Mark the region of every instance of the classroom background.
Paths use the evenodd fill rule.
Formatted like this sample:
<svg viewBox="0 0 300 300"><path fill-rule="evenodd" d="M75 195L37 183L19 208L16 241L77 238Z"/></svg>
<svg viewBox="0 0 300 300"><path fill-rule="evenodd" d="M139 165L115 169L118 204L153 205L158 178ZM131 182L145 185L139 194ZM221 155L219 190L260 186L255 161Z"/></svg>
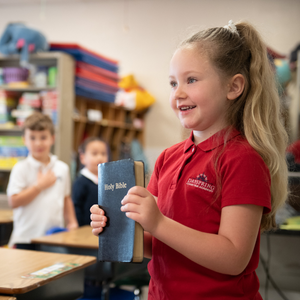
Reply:
<svg viewBox="0 0 300 300"><path fill-rule="evenodd" d="M2 124L10 122L5 116L13 110L17 111L13 121L21 125L25 104L43 106L44 112L51 114L54 121L62 127L58 130L56 144L53 151L70 165L73 180L80 167L76 150L85 136L100 135L110 143L112 159L131 157L144 159L147 163L147 175L150 176L156 159L164 149L183 140L186 135L169 105L169 93L170 89L168 80L169 62L173 52L180 41L190 33L202 28L226 25L229 20L237 21L244 20L251 22L260 32L266 42L281 84L280 92L286 111L286 125L289 131L290 143L296 142L300 135L299 131L300 73L295 55L300 48L300 2L292 0L255 0L251 1L221 0L209 1L203 0L23 0L0 0L0 35L9 23L20 22L43 33L50 45L50 51L43 53L44 57L35 60L39 67L34 71L37 90L32 90L25 87L9 88L6 96L1 93L0 108L2 113L0 138L2 149L4 145L18 148L17 159L26 156L26 151L22 146L15 129ZM292 300L300 298L300 234L294 231L288 233L270 234L262 238L262 254L269 263L267 274L261 263L258 270L263 298L267 288L269 299L287 299ZM16 160L10 160L0 153L0 208L5 209L5 186L9 169ZM3 68L7 67L7 58L0 56L0 81L5 85L5 76ZM280 216L280 220L291 215L289 210L284 210ZM59 82L45 84L45 75ZM16 138L9 144L7 130ZM82 56L97 59L88 62L80 60ZM12 65L17 65L18 58L14 58ZM54 55L58 52L64 53L63 57ZM47 68L43 68L43 61ZM42 101L38 105L35 101Z"/></svg>

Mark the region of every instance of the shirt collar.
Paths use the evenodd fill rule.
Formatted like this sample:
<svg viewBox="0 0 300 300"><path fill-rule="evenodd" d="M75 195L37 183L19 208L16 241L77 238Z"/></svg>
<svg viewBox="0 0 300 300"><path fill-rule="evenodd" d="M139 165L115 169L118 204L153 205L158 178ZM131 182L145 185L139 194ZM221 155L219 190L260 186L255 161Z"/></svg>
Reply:
<svg viewBox="0 0 300 300"><path fill-rule="evenodd" d="M83 168L80 172L82 175L89 179L93 182L98 185L98 177L86 168Z"/></svg>
<svg viewBox="0 0 300 300"><path fill-rule="evenodd" d="M232 139L239 135L241 135L239 131L234 128L230 129L231 128L226 128L216 133L212 136L206 140L198 144L197 147L203 151L206 152L210 151L224 144L224 139L227 142ZM193 146L195 145L193 139L193 131L192 131L189 138L186 140L184 150L185 153Z"/></svg>
<svg viewBox="0 0 300 300"><path fill-rule="evenodd" d="M29 154L27 158L30 164L36 168L41 169L39 168L46 169L51 169L54 165L54 164L57 160L57 156L50 154L49 153L50 162L46 165L43 163L37 160L30 154Z"/></svg>

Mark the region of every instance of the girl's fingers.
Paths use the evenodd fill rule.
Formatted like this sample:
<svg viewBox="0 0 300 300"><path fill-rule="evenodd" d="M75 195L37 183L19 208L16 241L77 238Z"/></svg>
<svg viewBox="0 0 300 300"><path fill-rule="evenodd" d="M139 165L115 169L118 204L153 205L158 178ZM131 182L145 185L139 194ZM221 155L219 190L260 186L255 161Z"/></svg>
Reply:
<svg viewBox="0 0 300 300"><path fill-rule="evenodd" d="M149 195L150 192L145 188L140 186L135 186L133 187L128 190L128 194L133 194L137 195L141 197L145 197Z"/></svg>
<svg viewBox="0 0 300 300"><path fill-rule="evenodd" d="M93 235L98 236L103 230L102 226L101 228L93 229L92 230Z"/></svg>
<svg viewBox="0 0 300 300"><path fill-rule="evenodd" d="M96 230L102 228L106 226L106 222L101 222L91 221L90 224L91 227Z"/></svg>
<svg viewBox="0 0 300 300"><path fill-rule="evenodd" d="M133 194L128 194L122 199L121 204L124 205L128 203L131 203L140 204L141 198L140 196Z"/></svg>
<svg viewBox="0 0 300 300"><path fill-rule="evenodd" d="M96 204L94 205L90 208L90 212L93 214L95 214L104 215L104 211L102 209L98 208L100 207Z"/></svg>
<svg viewBox="0 0 300 300"><path fill-rule="evenodd" d="M137 222L139 222L140 217L139 219L139 217L140 215L134 212L126 212L126 216L131 219Z"/></svg>
<svg viewBox="0 0 300 300"><path fill-rule="evenodd" d="M100 209L98 205L94 204L90 209L90 212L93 213L97 213L98 211L98 214Z"/></svg>
<svg viewBox="0 0 300 300"><path fill-rule="evenodd" d="M98 221L91 221L90 224L91 227L95 229L98 228L103 227L102 223L104 222Z"/></svg>
<svg viewBox="0 0 300 300"><path fill-rule="evenodd" d="M122 206L121 207L121 211L126 212L132 212L139 213L139 210L140 206L136 204L132 203L128 203Z"/></svg>
<svg viewBox="0 0 300 300"><path fill-rule="evenodd" d="M105 222L106 224L107 220L107 217L103 215L93 214L92 215L91 213L90 218L92 221L101 222Z"/></svg>

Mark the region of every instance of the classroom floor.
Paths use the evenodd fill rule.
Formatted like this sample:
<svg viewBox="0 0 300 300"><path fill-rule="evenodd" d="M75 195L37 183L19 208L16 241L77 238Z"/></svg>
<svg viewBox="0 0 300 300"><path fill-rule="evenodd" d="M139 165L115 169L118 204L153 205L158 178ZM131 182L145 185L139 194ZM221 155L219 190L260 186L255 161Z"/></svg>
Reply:
<svg viewBox="0 0 300 300"><path fill-rule="evenodd" d="M131 293L122 292L112 291L111 295L110 300L129 300L134 299L134 295ZM260 291L261 295L264 300L283 300L283 298L278 294L276 290L270 288L268 291L267 297L266 298L265 292L263 288L261 288ZM284 293L285 297L289 300L299 300L300 298L300 293L298 292L289 291L283 290L282 292ZM147 286L146 286L142 288L142 293L140 299L141 300L147 300L148 288ZM92 300L96 300L98 299L94 299ZM85 299L80 299L83 300Z"/></svg>
<svg viewBox="0 0 300 300"><path fill-rule="evenodd" d="M261 295L264 300L283 300L283 298L278 294L276 290L272 289L270 289L269 288L267 297L266 298L264 290L262 287L260 290ZM300 298L300 293L298 292L289 291L283 290L282 292L284 293L285 297L289 300L299 300Z"/></svg>
<svg viewBox="0 0 300 300"><path fill-rule="evenodd" d="M146 286L141 289L141 293L139 298L137 297L135 298L134 292L134 287L132 286L122 286L118 288L116 287L112 287L109 292L109 300L135 300L133 299L143 300L147 300L148 291L148 287ZM102 291L101 287L97 287L85 286L85 290L84 295L80 300L101 300L101 295Z"/></svg>

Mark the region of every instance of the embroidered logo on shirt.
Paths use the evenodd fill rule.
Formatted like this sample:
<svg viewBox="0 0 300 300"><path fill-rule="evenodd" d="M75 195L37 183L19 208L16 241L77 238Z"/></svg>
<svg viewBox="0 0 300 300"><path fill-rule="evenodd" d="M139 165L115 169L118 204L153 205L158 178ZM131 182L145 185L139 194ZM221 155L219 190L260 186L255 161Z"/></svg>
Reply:
<svg viewBox="0 0 300 300"><path fill-rule="evenodd" d="M200 174L195 178L189 178L186 184L198 188L205 190L212 193L214 191L215 187L215 186L208 181L207 176L203 173L201 174Z"/></svg>

